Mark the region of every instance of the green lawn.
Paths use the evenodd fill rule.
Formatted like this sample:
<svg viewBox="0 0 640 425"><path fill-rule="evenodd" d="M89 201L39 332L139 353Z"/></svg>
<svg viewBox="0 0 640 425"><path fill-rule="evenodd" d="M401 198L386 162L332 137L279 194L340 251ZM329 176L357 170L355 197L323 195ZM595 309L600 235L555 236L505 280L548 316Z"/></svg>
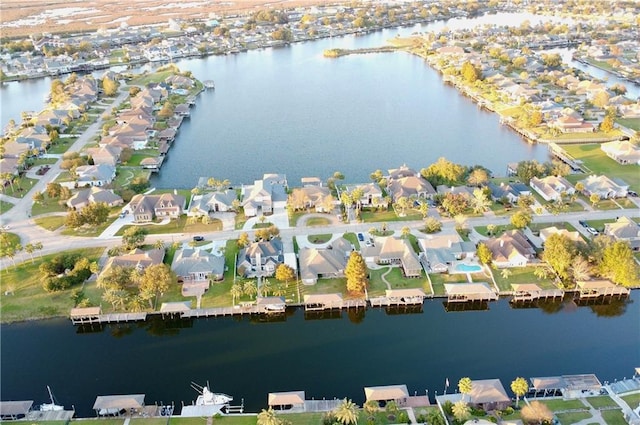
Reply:
<svg viewBox="0 0 640 425"><path fill-rule="evenodd" d="M64 225L65 221L65 216L49 216L47 217L38 217L34 219L35 223L39 226L45 229L50 231L54 231L58 229Z"/></svg>
<svg viewBox="0 0 640 425"><path fill-rule="evenodd" d="M256 425L256 415L247 415L237 416L227 416L215 417L213 421L214 425ZM206 418L191 418L171 417L168 425L206 425ZM298 425L298 422L294 422L295 425ZM278 415L283 417L286 415ZM166 425L166 419L164 424ZM303 425L305 422L301 422ZM321 422L317 422L318 425Z"/></svg>
<svg viewBox="0 0 640 425"><path fill-rule="evenodd" d="M323 226L330 225L332 221L327 218L323 217L310 217L306 222L306 226Z"/></svg>
<svg viewBox="0 0 640 425"><path fill-rule="evenodd" d="M569 400L557 399L550 400L537 400L546 405L552 412L568 410L581 409L588 410L585 406L580 400L576 399Z"/></svg>
<svg viewBox="0 0 640 425"><path fill-rule="evenodd" d="M535 276L534 271L537 267L529 266L526 267L516 267L508 269L510 271L510 275L505 278L502 275L502 269L498 270L492 270L493 276L500 291L513 291L511 284L535 283L543 289L555 289L557 288L553 282L553 280L548 278L542 280Z"/></svg>
<svg viewBox="0 0 640 425"><path fill-rule="evenodd" d="M402 273L401 269L398 267L391 267L391 271L384 277L389 283L392 289L421 288L426 294L430 294L430 290L428 281L426 277L416 278L405 278ZM385 290L388 289L386 283L383 281L381 276L389 271L389 267L383 267L383 268L370 271L370 285L368 290L368 294L370 297L385 296Z"/></svg>
<svg viewBox="0 0 640 425"><path fill-rule="evenodd" d="M622 399L633 409L637 408L640 404L640 393L634 393L636 394L632 394L621 396Z"/></svg>
<svg viewBox="0 0 640 425"><path fill-rule="evenodd" d="M157 151L153 153L149 152L150 153L141 153L137 152L133 154L132 155L130 159L124 165L132 167L133 166L140 166L141 161L146 158L154 158L158 156L158 152Z"/></svg>
<svg viewBox="0 0 640 425"><path fill-rule="evenodd" d="M434 296L446 296L444 286L445 283L467 283L466 276L465 274L456 274L450 275L446 273L441 274L429 274L433 288Z"/></svg>
<svg viewBox="0 0 640 425"><path fill-rule="evenodd" d="M38 167L42 165L47 165L54 164L59 160L56 158L37 158L32 162L32 167Z"/></svg>
<svg viewBox="0 0 640 425"><path fill-rule="evenodd" d="M513 230L515 228L510 224L506 225L497 225L491 235L489 235L488 231L487 226L479 226L473 228L479 233L484 236L496 237L507 231Z"/></svg>
<svg viewBox="0 0 640 425"><path fill-rule="evenodd" d="M4 232L3 230L3 234L6 235L7 239L7 245L10 246L14 246L20 243L20 238L17 234L9 232Z"/></svg>
<svg viewBox="0 0 640 425"><path fill-rule="evenodd" d="M563 147L566 151L576 159L582 160L584 164L592 173L599 174L605 174L610 177L615 177L620 178L630 185L631 189L636 191L640 191L640 173L638 173L636 166L630 165L621 165L607 156L600 148L600 144L587 144L585 145L568 145Z"/></svg>
<svg viewBox="0 0 640 425"><path fill-rule="evenodd" d="M613 410L609 410L603 411L602 410L601 415L608 425L627 425L628 423L624 418L623 413L622 415L622 410L618 409Z"/></svg>
<svg viewBox="0 0 640 425"><path fill-rule="evenodd" d="M0 190L0 192L6 195L11 196L17 198L23 198L30 190L35 182L39 180L23 177L19 179L16 179L13 183L13 187L9 185Z"/></svg>
<svg viewBox="0 0 640 425"><path fill-rule="evenodd" d="M52 154L62 154L66 152L69 148L77 139L77 137L63 137L65 138L60 138L52 144L52 146L48 149L47 153Z"/></svg>
<svg viewBox="0 0 640 425"><path fill-rule="evenodd" d="M10 210L14 205L14 204L4 201L0 201L0 214L4 213Z"/></svg>
<svg viewBox="0 0 640 425"><path fill-rule="evenodd" d="M595 397L591 397L587 398L587 402L597 409L607 407L618 407L618 405L611 397L607 396L599 396Z"/></svg>
<svg viewBox="0 0 640 425"><path fill-rule="evenodd" d="M632 129L636 131L640 131L640 118L617 118L615 121L619 124L625 127Z"/></svg>
<svg viewBox="0 0 640 425"><path fill-rule="evenodd" d="M34 217L40 215L48 213L57 212L66 212L68 208L63 200L61 204L58 199L53 199L49 197L46 193L43 193L44 201L40 203L33 203L31 211L31 215Z"/></svg>
<svg viewBox="0 0 640 425"><path fill-rule="evenodd" d="M44 261L49 260L59 254L50 254L39 258L36 251L34 255L35 261L28 260L16 266L11 266L1 272L0 287L0 293L11 292L12 295L3 295L0 305L0 315L2 322L8 322L56 316L66 316L73 306L71 295L75 288L53 293L47 293L42 287L38 267ZM78 252L85 256L91 261L97 260L105 248L85 248L68 252Z"/></svg>
<svg viewBox="0 0 640 425"><path fill-rule="evenodd" d="M414 210L409 210L405 216L401 217L396 214L394 210L382 211L375 211L363 210L361 214L361 220L368 223L379 222L404 221L409 221L422 220L423 218L422 214Z"/></svg>
<svg viewBox="0 0 640 425"><path fill-rule="evenodd" d="M173 219L168 223L160 225L161 224L152 224L137 226L136 227L141 227L147 230L149 234L189 233L202 233L222 230L222 222L217 219L213 219L210 224L204 224L200 221L196 222L188 222L188 217L184 215L177 220ZM125 225L115 234L118 236L122 236L125 230L131 227L134 227L133 225Z"/></svg>
<svg viewBox="0 0 640 425"><path fill-rule="evenodd" d="M127 187L131 181L139 177L146 179L150 178L150 171L142 169L138 167L118 167L117 175L113 183L117 187Z"/></svg>
<svg viewBox="0 0 640 425"><path fill-rule="evenodd" d="M315 244L323 244L329 241L333 235L330 233L328 234L323 234L309 235L307 238L310 243Z"/></svg>
<svg viewBox="0 0 640 425"><path fill-rule="evenodd" d="M587 411L581 412L574 412L560 413L556 414L557 417L561 425L570 425L578 422L592 417L591 413Z"/></svg>

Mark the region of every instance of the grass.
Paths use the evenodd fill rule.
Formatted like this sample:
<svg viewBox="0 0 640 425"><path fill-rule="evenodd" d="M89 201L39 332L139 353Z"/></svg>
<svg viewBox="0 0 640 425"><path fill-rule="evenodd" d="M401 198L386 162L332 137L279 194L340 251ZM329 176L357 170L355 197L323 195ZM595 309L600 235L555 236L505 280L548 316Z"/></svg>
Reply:
<svg viewBox="0 0 640 425"><path fill-rule="evenodd" d="M636 393L634 394L626 395L620 397L633 409L634 409L640 405L640 393Z"/></svg>
<svg viewBox="0 0 640 425"><path fill-rule="evenodd" d="M401 217L396 214L394 210L382 211L373 211L363 210L361 213L361 220L364 222L380 222L403 221L409 221L422 220L423 218L422 214L414 210L409 210L405 216Z"/></svg>
<svg viewBox="0 0 640 425"><path fill-rule="evenodd" d="M537 400L544 404L553 412L559 411L580 409L585 410L587 409L581 401L577 399L568 400L556 399L551 400Z"/></svg>
<svg viewBox="0 0 640 425"><path fill-rule="evenodd" d="M503 233L514 229L514 226L510 224L506 225L497 225L494 230L492 234L490 236L488 231L487 226L479 226L473 228L480 234L484 236L498 237L499 236Z"/></svg>
<svg viewBox="0 0 640 425"><path fill-rule="evenodd" d="M4 201L0 201L0 214L4 213L10 210L14 205L14 204Z"/></svg>
<svg viewBox="0 0 640 425"><path fill-rule="evenodd" d="M615 121L619 124L625 127L632 129L636 131L640 131L640 118L619 118Z"/></svg>
<svg viewBox="0 0 640 425"><path fill-rule="evenodd" d="M32 162L32 167L38 167L42 165L47 165L54 164L59 160L56 158L37 158Z"/></svg>
<svg viewBox="0 0 640 425"><path fill-rule="evenodd" d="M20 243L21 240L18 234L7 232L3 234L6 235L8 245L10 246L14 246Z"/></svg>
<svg viewBox="0 0 640 425"><path fill-rule="evenodd" d="M6 186L1 192L6 195L11 196L17 198L22 198L29 192L32 187L34 183L38 181L37 179L32 179L27 177L23 177L15 180L13 184L13 189L11 185Z"/></svg>
<svg viewBox="0 0 640 425"><path fill-rule="evenodd" d="M501 270L493 270L492 272L497 285L500 291L512 291L511 284L517 284L532 283L536 284L543 289L557 289L552 279L544 278L546 279L540 279L534 275L534 271L537 267L529 266L526 267L516 267L508 269L511 273L506 279L502 277Z"/></svg>
<svg viewBox="0 0 640 425"><path fill-rule="evenodd" d="M433 295L437 297L446 295L444 285L446 283L467 283L466 275L462 274L458 274L450 275L446 273L441 274L429 274L431 281L433 289Z"/></svg>
<svg viewBox="0 0 640 425"><path fill-rule="evenodd" d="M8 267L1 272L0 287L0 293L11 292L12 295L3 296L0 306L0 316L3 323L24 320L67 315L73 306L71 295L76 288L71 288L67 290L48 294L42 287L40 279L39 264L50 260L59 253L51 254L38 258L36 252L34 261L28 260L15 266ZM79 250L67 251L80 253L91 261L97 260L105 248L84 248Z"/></svg>
<svg viewBox="0 0 640 425"><path fill-rule="evenodd" d="M312 217L307 220L306 225L306 226L310 227L311 226L325 226L331 224L331 220L327 218L321 217Z"/></svg>
<svg viewBox="0 0 640 425"><path fill-rule="evenodd" d="M575 412L559 413L556 415L559 421L563 425L570 425L578 422L592 417L591 413L587 411L583 411L581 412Z"/></svg>
<svg viewBox="0 0 640 425"><path fill-rule="evenodd" d="M69 148L77 139L77 137L63 137L65 138L60 138L56 140L48 150L47 153L50 154L62 154L66 152Z"/></svg>
<svg viewBox="0 0 640 425"><path fill-rule="evenodd" d="M227 416L215 417L213 422L217 425L256 425L256 415L243 415L241 416ZM203 418L198 417L196 418L189 418L171 417L168 425L203 425L207 421ZM296 425L309 423L307 422L293 422ZM312 414L298 414L301 415L314 415ZM286 415L287 418L294 415ZM281 417L286 416L284 415L278 415ZM163 425L166 425L166 419L165 421ZM317 421L313 423L321 423Z"/></svg>
<svg viewBox="0 0 640 425"><path fill-rule="evenodd" d="M34 219L35 223L39 226L45 229L50 231L54 231L58 229L64 225L65 221L65 216L48 216L46 217L39 217Z"/></svg>
<svg viewBox="0 0 640 425"><path fill-rule="evenodd" d="M64 203L61 204L58 199L54 198L50 198L46 193L43 193L44 198L44 202L33 203L31 211L31 215L34 217L44 214L56 212L66 212L68 208Z"/></svg>
<svg viewBox="0 0 640 425"><path fill-rule="evenodd" d="M115 187L127 187L131 181L139 177L141 177L148 180L151 174L149 170L145 170L137 167L120 167L118 171L117 175L113 182Z"/></svg>
<svg viewBox="0 0 640 425"><path fill-rule="evenodd" d="M140 166L141 161L146 158L153 158L157 156L157 152L155 153L134 153L131 157L126 163L127 166Z"/></svg>
<svg viewBox="0 0 640 425"><path fill-rule="evenodd" d="M196 222L188 222L188 217L184 215L179 218L170 220L170 222L162 225L156 224L152 224L137 226L146 229L150 235L172 233L199 233L217 231L222 230L222 221L215 219L211 220L211 224L204 224L200 221ZM135 226L131 225L127 225L121 227L116 234L118 236L122 236L125 230Z"/></svg>
<svg viewBox="0 0 640 425"><path fill-rule="evenodd" d="M622 411L619 408L614 410L607 410L601 412L602 417L608 425L626 425L628 422L624 418Z"/></svg>
<svg viewBox="0 0 640 425"><path fill-rule="evenodd" d="M635 166L631 165L621 165L607 156L600 148L600 144L588 144L584 145L578 145L562 146L566 151L576 159L583 161L583 163L592 173L599 174L604 174L610 177L615 177L620 178L630 185L630 188L636 192L640 190L640 177Z"/></svg>
<svg viewBox="0 0 640 425"><path fill-rule="evenodd" d="M309 235L308 238L309 242L315 244L323 244L327 242L331 239L332 235L331 233L327 234L323 234Z"/></svg>
<svg viewBox="0 0 640 425"><path fill-rule="evenodd" d="M598 396L596 397L591 397L587 398L587 400L593 407L597 409L607 407L618 407L618 405L611 397L607 396Z"/></svg>
<svg viewBox="0 0 640 425"><path fill-rule="evenodd" d="M421 288L426 294L430 293L429 283L426 277L416 278L405 278L402 273L401 269L398 267L392 267L390 272L385 277L392 289ZM389 267L385 267L380 269L371 270L370 275L370 285L368 291L369 297L384 296L385 294L385 290L388 288L381 276L389 271Z"/></svg>

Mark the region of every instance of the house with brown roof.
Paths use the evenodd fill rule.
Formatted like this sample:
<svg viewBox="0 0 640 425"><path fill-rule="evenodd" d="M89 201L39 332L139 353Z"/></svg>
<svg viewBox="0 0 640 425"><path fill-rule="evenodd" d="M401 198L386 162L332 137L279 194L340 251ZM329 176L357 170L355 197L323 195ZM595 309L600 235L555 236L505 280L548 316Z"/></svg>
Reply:
<svg viewBox="0 0 640 425"><path fill-rule="evenodd" d="M152 265L161 264L163 261L165 254L164 248L155 248L147 251L137 248L126 254L110 257L101 272L102 275L107 272L111 267L116 266L127 268L132 268L141 273L148 267Z"/></svg>
<svg viewBox="0 0 640 425"><path fill-rule="evenodd" d="M555 226L552 226L541 229L539 236L544 243L552 234L559 234L563 236L576 243L583 243L584 241L580 235L579 231L569 231L565 229L560 229Z"/></svg>
<svg viewBox="0 0 640 425"><path fill-rule="evenodd" d="M151 221L156 218L178 218L183 212L185 205L185 198L177 193L166 193L157 195L150 194L148 195L140 194L134 196L127 207L132 214L135 222L146 222Z"/></svg>
<svg viewBox="0 0 640 425"><path fill-rule="evenodd" d="M309 185L298 188L294 188L288 198L288 202L294 209L299 210L312 209L316 212L331 212L336 204L331 197L331 203L327 202L327 197L331 196L329 188L313 185Z"/></svg>
<svg viewBox="0 0 640 425"><path fill-rule="evenodd" d="M349 256L353 249L352 245L344 238L338 238L331 243L327 248L301 248L299 252L299 265L300 274L303 284L312 285L316 283L318 279L327 278L335 278L344 277L344 272Z"/></svg>
<svg viewBox="0 0 640 425"><path fill-rule="evenodd" d="M97 187L91 187L91 188L80 190L71 196L66 203L69 208L79 211L90 204L97 203L103 203L110 207L118 206L123 204L123 200L120 196L116 194L110 189L104 189Z"/></svg>
<svg viewBox="0 0 640 425"><path fill-rule="evenodd" d="M414 197L421 198L429 198L436 194L435 188L429 182L413 170L404 165L397 169L389 170L389 175L387 181L387 190L392 197L393 201L395 202L402 197L410 198Z"/></svg>
<svg viewBox="0 0 640 425"><path fill-rule="evenodd" d="M549 123L549 127L554 127L558 129L563 133L587 133L595 131L595 127L593 124L585 122L583 118L576 118L572 116L562 116Z"/></svg>
<svg viewBox="0 0 640 425"><path fill-rule="evenodd" d="M631 164L640 165L640 148L636 145L627 140L622 141L614 141L600 144L601 149L608 156L620 164L625 165Z"/></svg>
<svg viewBox="0 0 640 425"><path fill-rule="evenodd" d="M614 223L605 223L604 228L604 234L612 237L618 241L627 241L635 252L636 251L640 250L640 225L633 220L625 216L621 216Z"/></svg>
<svg viewBox="0 0 640 425"><path fill-rule="evenodd" d="M417 256L408 240L394 237L387 237L376 239L376 246L380 246L380 250L375 261L381 264L389 264L401 266L405 277L420 277L422 274L422 266Z"/></svg>
<svg viewBox="0 0 640 425"><path fill-rule="evenodd" d="M104 164L109 165L115 167L120 161L120 156L122 152L122 147L115 145L105 145L100 147L87 149L87 154L92 157L93 161L95 165Z"/></svg>
<svg viewBox="0 0 640 425"><path fill-rule="evenodd" d="M535 258L535 248L523 233L518 230L512 230L503 234L499 237L495 238L491 238L484 241L485 245L492 251L492 261L495 266L499 268L516 267L525 267L529 262Z"/></svg>
<svg viewBox="0 0 640 425"><path fill-rule="evenodd" d="M505 391L504 387L499 379L489 379L485 380L472 380L472 389L470 393L463 396L463 400L467 401L471 405L486 411L497 410L503 410L511 405L511 400Z"/></svg>
<svg viewBox="0 0 640 425"><path fill-rule="evenodd" d="M350 195L352 195L353 191L357 189L362 190L362 197L358 200L354 198L354 202L359 202L361 206L366 207L377 206L383 204L383 195L382 191L379 186L375 183L371 182L372 183L360 184L355 184L345 185L344 190Z"/></svg>
<svg viewBox="0 0 640 425"><path fill-rule="evenodd" d="M567 195L571 195L575 193L575 187L567 180L561 176L547 176L542 178L533 177L530 181L529 184L541 197L547 201L555 201L561 199L563 194Z"/></svg>
<svg viewBox="0 0 640 425"><path fill-rule="evenodd" d="M238 253L237 262L237 271L240 276L248 277L263 276L270 276L274 274L276 267L280 264L284 263L284 256L282 243L279 238L275 238L268 241L253 242L247 247L243 249Z"/></svg>

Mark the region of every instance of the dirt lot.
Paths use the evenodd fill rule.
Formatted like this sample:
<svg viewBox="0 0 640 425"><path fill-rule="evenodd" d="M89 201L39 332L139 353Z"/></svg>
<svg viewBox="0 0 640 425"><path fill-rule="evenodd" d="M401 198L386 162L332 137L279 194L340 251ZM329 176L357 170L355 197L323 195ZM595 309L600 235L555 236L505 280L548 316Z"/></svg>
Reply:
<svg viewBox="0 0 640 425"><path fill-rule="evenodd" d="M160 23L165 23L171 18L194 19L208 18L212 12L220 16L265 8L286 8L333 3L326 0L294 0L290 1L248 0L218 1L203 0L50 0L0 0L0 34L2 38L27 36L33 33L47 32L54 33L83 31L118 27L123 21L132 26Z"/></svg>

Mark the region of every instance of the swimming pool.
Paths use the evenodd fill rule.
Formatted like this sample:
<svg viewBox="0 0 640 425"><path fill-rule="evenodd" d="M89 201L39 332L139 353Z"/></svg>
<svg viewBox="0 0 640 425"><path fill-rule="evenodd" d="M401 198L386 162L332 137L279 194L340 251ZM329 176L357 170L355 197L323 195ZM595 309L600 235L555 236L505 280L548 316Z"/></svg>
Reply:
<svg viewBox="0 0 640 425"><path fill-rule="evenodd" d="M479 272L483 269L480 265L476 264L469 264L459 263L455 265L455 271L459 272L468 273Z"/></svg>

